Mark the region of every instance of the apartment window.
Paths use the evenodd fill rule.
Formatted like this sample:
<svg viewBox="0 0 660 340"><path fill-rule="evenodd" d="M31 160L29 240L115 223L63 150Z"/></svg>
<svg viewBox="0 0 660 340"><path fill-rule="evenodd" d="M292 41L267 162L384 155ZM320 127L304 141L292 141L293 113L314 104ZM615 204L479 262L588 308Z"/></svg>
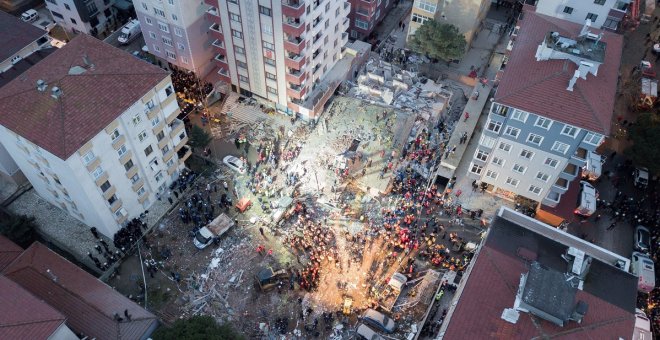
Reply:
<svg viewBox="0 0 660 340"><path fill-rule="evenodd" d="M136 114L132 119L133 125L136 126L141 122L141 119L140 114Z"/></svg>
<svg viewBox="0 0 660 340"><path fill-rule="evenodd" d="M273 35L273 29L270 23L266 23L262 24L262 33L266 35L271 36Z"/></svg>
<svg viewBox="0 0 660 340"><path fill-rule="evenodd" d="M355 19L355 26L361 29L365 29L364 30L368 29L369 25L369 23L358 19Z"/></svg>
<svg viewBox="0 0 660 340"><path fill-rule="evenodd" d="M145 156L149 156L153 151L153 147L150 145L144 150Z"/></svg>
<svg viewBox="0 0 660 340"><path fill-rule="evenodd" d="M236 61L236 65L241 68L246 69L247 69L247 64L244 62L240 61Z"/></svg>
<svg viewBox="0 0 660 340"><path fill-rule="evenodd" d="M515 164L512 169L512 170L521 174L524 174L526 170L526 167L519 164Z"/></svg>
<svg viewBox="0 0 660 340"><path fill-rule="evenodd" d="M173 164L174 166L174 158L173 158L169 160L166 164L168 168L172 166Z"/></svg>
<svg viewBox="0 0 660 340"><path fill-rule="evenodd" d="M432 18L420 15L416 13L413 13L412 16L411 21L416 23L423 24L427 21L430 20L432 20Z"/></svg>
<svg viewBox="0 0 660 340"><path fill-rule="evenodd" d="M529 191L535 194L539 195L541 193L542 189L539 187L532 185L531 185L528 190Z"/></svg>
<svg viewBox="0 0 660 340"><path fill-rule="evenodd" d="M337 23L334 28L335 33L337 33L339 29L339 25Z"/></svg>
<svg viewBox="0 0 660 340"><path fill-rule="evenodd" d="M475 153L475 158L477 159L485 162L487 160L489 153L482 150L477 150L476 155Z"/></svg>
<svg viewBox="0 0 660 340"><path fill-rule="evenodd" d="M164 136L164 131L161 130L156 136L157 137L157 141L159 142L163 139L165 135Z"/></svg>
<svg viewBox="0 0 660 340"><path fill-rule="evenodd" d="M53 11L51 11L51 12L53 16L58 18L60 19L64 19L64 16L61 14L57 12Z"/></svg>
<svg viewBox="0 0 660 340"><path fill-rule="evenodd" d="M551 166L549 167L556 168L559 162L558 160L551 158L548 157L544 162L544 165Z"/></svg>
<svg viewBox="0 0 660 340"><path fill-rule="evenodd" d="M579 129L573 126L569 125L565 125L562 130L561 134L575 138L579 130Z"/></svg>
<svg viewBox="0 0 660 340"><path fill-rule="evenodd" d="M276 75L268 72L266 72L266 78L272 80L277 80L277 79Z"/></svg>
<svg viewBox="0 0 660 340"><path fill-rule="evenodd" d="M267 86L267 91L268 93L277 95L277 89L273 87Z"/></svg>
<svg viewBox="0 0 660 340"><path fill-rule="evenodd" d="M559 142L554 142L553 146L552 146L551 150L554 151L564 154L567 152L570 146L567 144Z"/></svg>
<svg viewBox="0 0 660 340"><path fill-rule="evenodd" d="M138 135L138 138L140 142L144 141L147 137L147 133L146 130L141 131Z"/></svg>
<svg viewBox="0 0 660 340"><path fill-rule="evenodd" d="M102 192L106 192L111 186L111 184L106 180L100 187L102 191Z"/></svg>
<svg viewBox="0 0 660 340"><path fill-rule="evenodd" d="M483 167L479 165L472 163L471 167L470 168L470 172L474 174L480 175L483 169Z"/></svg>
<svg viewBox="0 0 660 340"><path fill-rule="evenodd" d="M493 148L496 142L496 139L488 136L482 135L479 142L480 145L490 148Z"/></svg>
<svg viewBox="0 0 660 340"><path fill-rule="evenodd" d="M597 14L592 13L588 13L586 17L586 19L588 19L592 21L593 22L595 22L598 16Z"/></svg>
<svg viewBox="0 0 660 340"><path fill-rule="evenodd" d="M500 130L502 125L502 122L495 121L491 120L490 119L487 125L487 130L491 131L495 133L499 133Z"/></svg>
<svg viewBox="0 0 660 340"><path fill-rule="evenodd" d="M263 6L259 6L259 13L268 16L272 16L272 12L271 8L270 8Z"/></svg>
<svg viewBox="0 0 660 340"><path fill-rule="evenodd" d="M147 4L143 2L144 3L141 3L143 9L146 11L148 10L148 8Z"/></svg>
<svg viewBox="0 0 660 340"><path fill-rule="evenodd" d="M160 118L159 117L155 117L155 118L151 120L151 126L153 127L157 126L160 122Z"/></svg>
<svg viewBox="0 0 660 340"><path fill-rule="evenodd" d="M264 63L268 65L275 66L276 64L276 63L274 59L269 59L271 58L264 57Z"/></svg>
<svg viewBox="0 0 660 340"><path fill-rule="evenodd" d="M65 3L64 6L67 10L71 10L70 6L69 5Z"/></svg>
<svg viewBox="0 0 660 340"><path fill-rule="evenodd" d="M503 165L505 162L506 161L502 158L498 157L493 157L492 164L500 166L504 166Z"/></svg>
<svg viewBox="0 0 660 340"><path fill-rule="evenodd" d="M110 197L107 201L111 206L115 201L116 203L117 199L116 195L112 195L112 197Z"/></svg>
<svg viewBox="0 0 660 340"><path fill-rule="evenodd" d="M572 7L566 6L565 6L563 10L563 13L569 14L573 14L572 13L574 9Z"/></svg>
<svg viewBox="0 0 660 340"><path fill-rule="evenodd" d="M249 78L245 76L241 75L239 75L239 81L240 81L244 82L249 83Z"/></svg>
<svg viewBox="0 0 660 340"><path fill-rule="evenodd" d="M163 155L165 155L170 150L169 145L165 145L161 150Z"/></svg>
<svg viewBox="0 0 660 340"><path fill-rule="evenodd" d="M167 37L162 37L162 41L165 45L169 46L173 46L173 43L171 39Z"/></svg>
<svg viewBox="0 0 660 340"><path fill-rule="evenodd" d="M583 141L588 144L592 145L599 146L602 141L603 137L602 135L591 132L587 132L587 133Z"/></svg>
<svg viewBox="0 0 660 340"><path fill-rule="evenodd" d="M264 41L263 43L263 47L266 49L273 51L275 50L274 45L268 42Z"/></svg>
<svg viewBox="0 0 660 340"><path fill-rule="evenodd" d="M149 34L150 38L155 39L157 38L155 33L150 31Z"/></svg>
<svg viewBox="0 0 660 340"><path fill-rule="evenodd" d="M145 17L145 22L149 25L153 25L153 22L151 18L147 17Z"/></svg>
<svg viewBox="0 0 660 340"><path fill-rule="evenodd" d="M520 156L529 160L531 160L534 154L534 153L528 150L523 149L521 152Z"/></svg>
<svg viewBox="0 0 660 340"><path fill-rule="evenodd" d="M238 4L238 0L227 0L229 3Z"/></svg>
<svg viewBox="0 0 660 340"><path fill-rule="evenodd" d="M548 119L542 117L538 117L534 125L538 127L544 128L544 129L548 130L550 127L552 123L552 121Z"/></svg>
<svg viewBox="0 0 660 340"><path fill-rule="evenodd" d="M236 38L242 39L243 37L242 32L232 29L231 32L232 32L232 36Z"/></svg>
<svg viewBox="0 0 660 340"><path fill-rule="evenodd" d="M119 157L123 156L127 151L126 145L122 145L117 151Z"/></svg>
<svg viewBox="0 0 660 340"><path fill-rule="evenodd" d="M99 178L102 174L103 173L103 169L99 166L92 172L92 174L95 180Z"/></svg>
<svg viewBox="0 0 660 340"><path fill-rule="evenodd" d="M174 0L168 0L168 4L170 5L174 5Z"/></svg>
<svg viewBox="0 0 660 340"><path fill-rule="evenodd" d="M90 151L83 156L83 161L85 165L87 165L91 163L95 158L94 152Z"/></svg>
<svg viewBox="0 0 660 340"><path fill-rule="evenodd" d="M132 176L130 180L131 182L131 184L135 184L140 179L139 174L136 173L136 174Z"/></svg>
<svg viewBox="0 0 660 340"><path fill-rule="evenodd" d="M130 158L129 161L127 161L124 165L125 170L128 171L134 166L134 164Z"/></svg>
<svg viewBox="0 0 660 340"><path fill-rule="evenodd" d="M77 24L77 22L74 18L70 18L70 20L73 24Z"/></svg>
<svg viewBox="0 0 660 340"><path fill-rule="evenodd" d="M154 44L153 47L156 52L160 52L160 48L159 46Z"/></svg>
<svg viewBox="0 0 660 340"><path fill-rule="evenodd" d="M416 2L415 0L415 7L420 9L434 14L437 8L437 3L438 2L434 1L417 0Z"/></svg>
<svg viewBox="0 0 660 340"><path fill-rule="evenodd" d="M504 117L506 117L509 109L509 107L495 103L494 103L491 110L492 110L492 113L494 113Z"/></svg>
<svg viewBox="0 0 660 340"><path fill-rule="evenodd" d="M140 197L145 194L146 191L143 185L140 189L138 189L137 193L138 197Z"/></svg>
<svg viewBox="0 0 660 340"><path fill-rule="evenodd" d="M163 180L163 176L162 171L160 171L155 175L155 179L157 182L161 182Z"/></svg>
<svg viewBox="0 0 660 340"><path fill-rule="evenodd" d="M120 135L118 129L117 129L113 130L113 131L110 136L112 141L115 141Z"/></svg>
<svg viewBox="0 0 660 340"><path fill-rule="evenodd" d="M542 172L538 172L536 176L536 179L538 179L544 182L547 182L549 180L550 176L550 175L547 174Z"/></svg>
<svg viewBox="0 0 660 340"><path fill-rule="evenodd" d="M245 49L241 47L235 46L235 50L236 54L243 54L244 56L245 52Z"/></svg>
<svg viewBox="0 0 660 340"><path fill-rule="evenodd" d="M512 148L511 144L506 143L502 142L499 145L499 149L500 149L506 152L510 152L511 148Z"/></svg>
<svg viewBox="0 0 660 340"><path fill-rule="evenodd" d="M240 24L241 20L241 16L237 14L230 12L229 15L231 21L239 22Z"/></svg>
<svg viewBox="0 0 660 340"><path fill-rule="evenodd" d="M177 60L176 59L176 54L173 52L166 50L166 55L171 59Z"/></svg>
<svg viewBox="0 0 660 340"><path fill-rule="evenodd" d="M520 181L514 178L508 177L506 181L506 184L510 185L514 187L517 187Z"/></svg>
<svg viewBox="0 0 660 340"><path fill-rule="evenodd" d="M160 9L154 8L154 13L159 16L165 18L165 13L164 11Z"/></svg>
<svg viewBox="0 0 660 340"><path fill-rule="evenodd" d="M524 111L519 110L515 109L517 110L514 110L511 116L511 119L518 120L516 121L526 122L527 116L528 118L528 113Z"/></svg>
<svg viewBox="0 0 660 340"><path fill-rule="evenodd" d="M487 177L494 179L497 179L498 175L498 173L494 171L490 170L487 170L486 174L486 178Z"/></svg>
<svg viewBox="0 0 660 340"><path fill-rule="evenodd" d="M174 31L175 35L178 35L176 36L182 37L183 35L183 31L182 29L178 27L174 27Z"/></svg>
<svg viewBox="0 0 660 340"><path fill-rule="evenodd" d="M528 135L527 142L540 146L543 140L543 138L542 136L531 133Z"/></svg>
<svg viewBox="0 0 660 340"><path fill-rule="evenodd" d="M514 138L517 138L520 132L520 129L514 127L508 126L507 126L504 133L505 134Z"/></svg>
<svg viewBox="0 0 660 340"><path fill-rule="evenodd" d="M187 57L183 56L181 58L182 63L187 64L189 64L189 61Z"/></svg>
<svg viewBox="0 0 660 340"><path fill-rule="evenodd" d="M182 43L178 42L177 45L178 49L181 50L185 50L185 45Z"/></svg>
<svg viewBox="0 0 660 340"><path fill-rule="evenodd" d="M178 21L178 17L174 14L171 15L171 16L173 20L174 21Z"/></svg>
<svg viewBox="0 0 660 340"><path fill-rule="evenodd" d="M600 5L604 5L606 1L607 0L594 0L594 4Z"/></svg>

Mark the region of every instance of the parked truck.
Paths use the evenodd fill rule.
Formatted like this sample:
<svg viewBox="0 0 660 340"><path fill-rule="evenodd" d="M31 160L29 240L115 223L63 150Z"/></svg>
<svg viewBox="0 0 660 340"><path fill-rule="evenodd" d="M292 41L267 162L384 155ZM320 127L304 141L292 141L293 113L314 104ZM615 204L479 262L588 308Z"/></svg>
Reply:
<svg viewBox="0 0 660 340"><path fill-rule="evenodd" d="M380 305L384 309L389 312L391 312L402 291L408 280L406 276L401 273L397 272L393 274L383 292L381 295L382 297Z"/></svg>
<svg viewBox="0 0 660 340"><path fill-rule="evenodd" d="M140 24L137 19L132 19L122 27L121 32L118 38L118 42L123 45L127 45L138 37L141 33Z"/></svg>
<svg viewBox="0 0 660 340"><path fill-rule="evenodd" d="M223 213L218 216L212 221L205 226L198 230L195 235L193 242L198 249L203 249L227 232L230 228L234 226L234 221L230 217Z"/></svg>

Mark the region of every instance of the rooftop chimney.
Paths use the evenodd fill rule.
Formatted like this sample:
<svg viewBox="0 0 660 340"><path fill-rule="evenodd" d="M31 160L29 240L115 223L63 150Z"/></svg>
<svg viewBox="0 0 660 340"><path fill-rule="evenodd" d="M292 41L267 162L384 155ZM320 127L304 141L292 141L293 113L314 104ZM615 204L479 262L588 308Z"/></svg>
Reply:
<svg viewBox="0 0 660 340"><path fill-rule="evenodd" d="M59 87L55 86L51 89L51 96L55 99L59 99L61 97L62 93L62 92Z"/></svg>
<svg viewBox="0 0 660 340"><path fill-rule="evenodd" d="M40 79L38 80L37 81L37 90L41 92L45 92L45 89L46 91L48 85L47 85L45 81L41 79Z"/></svg>
<svg viewBox="0 0 660 340"><path fill-rule="evenodd" d="M569 82L569 84L567 88L567 90L572 92L573 90L573 88L576 82L578 77L580 77L580 72L579 70L575 70L575 72L573 76Z"/></svg>

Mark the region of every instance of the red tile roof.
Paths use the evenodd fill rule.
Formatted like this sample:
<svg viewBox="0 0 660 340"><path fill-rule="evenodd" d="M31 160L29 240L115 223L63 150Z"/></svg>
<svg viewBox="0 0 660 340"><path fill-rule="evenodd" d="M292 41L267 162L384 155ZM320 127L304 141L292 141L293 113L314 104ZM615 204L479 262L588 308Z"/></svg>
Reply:
<svg viewBox="0 0 660 340"><path fill-rule="evenodd" d="M0 338L9 339L48 339L65 321L65 317L59 312L24 289L14 282L0 274Z"/></svg>
<svg viewBox="0 0 660 340"><path fill-rule="evenodd" d="M4 236L0 234L0 271L1 271L20 255L23 251L23 249Z"/></svg>
<svg viewBox="0 0 660 340"><path fill-rule="evenodd" d="M62 48L56 51L12 81L0 89L0 124L20 135L60 158L66 159L123 113L150 90L168 76L167 72L158 67L136 58L128 53L82 33ZM51 89L55 86L60 87L62 94L58 101L51 96ZM44 93L37 90L36 83L41 79L49 85ZM69 74L73 67L75 71L86 70L80 74ZM92 67L87 66L84 61L85 55Z"/></svg>
<svg viewBox="0 0 660 340"><path fill-rule="evenodd" d="M19 51L47 34L45 30L39 28L29 23L25 23L18 18L0 10L0 47L0 63L13 56Z"/></svg>
<svg viewBox="0 0 660 340"><path fill-rule="evenodd" d="M3 274L21 286L59 311L67 317L67 325L75 332L99 339L140 339L155 328L158 320L155 316L67 260L52 251L40 243L35 242L9 266L4 270ZM124 320L120 322L115 321L113 316L117 312ZM124 317L124 310L128 310L132 321L127 321Z"/></svg>
<svg viewBox="0 0 660 340"><path fill-rule="evenodd" d="M573 62L565 60L536 61L535 54L538 47L548 32L555 31L566 37L576 37L580 32L582 25L536 13L533 9L525 8L523 19L518 22L520 29L495 96L495 101L516 108L603 134L609 135L616 91L623 43L623 37L616 33L589 28L594 35L603 32L602 42L607 44L603 64L598 67L598 76L588 75L586 80L578 79L572 92L566 89L577 67Z"/></svg>

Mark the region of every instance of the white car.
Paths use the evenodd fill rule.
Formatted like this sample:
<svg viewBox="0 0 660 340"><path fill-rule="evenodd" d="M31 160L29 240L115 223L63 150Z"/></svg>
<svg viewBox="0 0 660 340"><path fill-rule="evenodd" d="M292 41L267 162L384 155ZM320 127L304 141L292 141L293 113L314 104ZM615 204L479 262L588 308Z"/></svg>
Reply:
<svg viewBox="0 0 660 340"><path fill-rule="evenodd" d="M225 157L224 156L223 163L233 170L241 174L244 174L246 170L245 167L244 163L238 158L234 156L229 155Z"/></svg>
<svg viewBox="0 0 660 340"><path fill-rule="evenodd" d="M32 9L30 9L21 14L21 19L22 21L30 23L36 21L38 18L39 20L39 14L36 10Z"/></svg>
<svg viewBox="0 0 660 340"><path fill-rule="evenodd" d="M633 175L634 179L634 184L635 186L643 189L644 188L648 185L649 177L648 169L641 167L634 169Z"/></svg>
<svg viewBox="0 0 660 340"><path fill-rule="evenodd" d="M356 332L358 334L358 338L362 339L371 340L383 340L383 339L380 335L370 328L364 324L360 324L357 329Z"/></svg>

